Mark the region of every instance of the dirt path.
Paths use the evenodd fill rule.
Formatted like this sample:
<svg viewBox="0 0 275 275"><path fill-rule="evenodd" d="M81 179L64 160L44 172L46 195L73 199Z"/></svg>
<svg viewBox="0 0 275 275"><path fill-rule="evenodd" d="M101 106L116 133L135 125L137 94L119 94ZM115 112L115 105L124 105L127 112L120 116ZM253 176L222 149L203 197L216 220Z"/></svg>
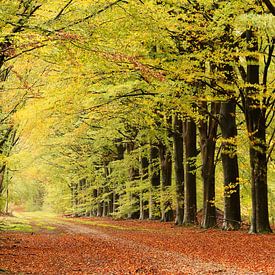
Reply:
<svg viewBox="0 0 275 275"><path fill-rule="evenodd" d="M65 223L63 225L66 232L74 234L86 234L91 238L106 242L113 248L114 246L119 251L121 251L125 254L130 256L133 260L137 254L140 259L138 259L136 268L133 268L135 272L170 274L181 274L179 273L198 274L253 274L247 270L227 268L224 266L217 264L204 262L195 260L176 252L169 252L150 247L142 243L125 239L123 237L119 237L104 233L100 230L93 229L89 227L72 223ZM140 265L140 261L146 263L150 268L148 269L144 263ZM129 271L126 269L119 271L123 273ZM130 259L125 259L127 263ZM123 266L123 260L121 264Z"/></svg>
<svg viewBox="0 0 275 275"><path fill-rule="evenodd" d="M194 242L188 230L172 228L164 224L149 222L138 223L132 222L116 222L108 220L103 221L96 219L92 220L90 224L82 224L90 221L80 219L68 220L61 219L55 222L56 230L50 233L44 231L35 233L0 233L0 268L10 271L10 274L275 274L273 267L275 250L270 252L271 265L257 268L253 265L236 265L219 259L204 258L180 249L180 243L185 247L187 242ZM202 238L204 233L196 233L200 235L194 237L200 244L194 243L194 246L198 245L207 248L198 238ZM268 243L275 240L271 234L271 240L267 239ZM252 262L260 259L254 258ZM52 226L54 221L49 221Z"/></svg>

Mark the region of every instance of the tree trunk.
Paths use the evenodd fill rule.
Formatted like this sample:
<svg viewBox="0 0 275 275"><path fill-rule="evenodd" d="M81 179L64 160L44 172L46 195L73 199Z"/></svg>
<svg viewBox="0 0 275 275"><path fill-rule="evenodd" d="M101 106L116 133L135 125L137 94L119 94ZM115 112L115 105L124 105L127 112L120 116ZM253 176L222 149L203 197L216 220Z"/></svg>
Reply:
<svg viewBox="0 0 275 275"><path fill-rule="evenodd" d="M73 194L74 200L74 204L75 206L74 211L75 211L74 214L76 216L80 215L79 214L79 185L77 182L74 186L74 196Z"/></svg>
<svg viewBox="0 0 275 275"><path fill-rule="evenodd" d="M199 129L200 133L201 154L202 158L202 168L203 190L203 215L202 224L201 224L203 228L208 228L216 226L216 218L215 195L215 151L217 135L217 129L218 123L217 116L219 113L220 105L219 103L211 102L211 109L210 111L211 115L208 115L208 122L205 120L201 121ZM204 110L208 111L208 107L206 102L202 102L201 105L203 115L205 116L207 114Z"/></svg>
<svg viewBox="0 0 275 275"><path fill-rule="evenodd" d="M260 99L255 98L259 91L255 85L259 84L259 61L257 56L255 55L258 51L258 41L252 30L248 30L246 34L248 45L248 50L255 54L247 57L247 77L246 82L251 85L246 88L245 109L245 113L247 128L250 140L250 155L251 177L252 205L252 221L250 231L251 233L270 232L272 231L269 223L268 206L267 170L267 160L266 153L267 149L266 138L266 111L265 107L261 107Z"/></svg>
<svg viewBox="0 0 275 275"><path fill-rule="evenodd" d="M116 185L115 183L112 187L113 190L111 195L110 203L112 204L109 208L111 209L113 214L115 213L118 207L118 205L117 203L119 199L119 194L117 194L116 189ZM124 146L122 142L122 138L121 140L120 138L115 140L115 146L117 150L117 153L116 160L120 160L124 159L124 154L125 150ZM113 171L110 171L110 175L112 172Z"/></svg>
<svg viewBox="0 0 275 275"><path fill-rule="evenodd" d="M137 181L139 179L139 175L140 173L138 168L134 167L130 167L129 170L129 181L127 181L126 188L126 190L125 190L128 202L131 209L127 214L127 216L130 220L130 218L136 219L139 218L139 194L136 193L131 191L132 187L134 187L135 181ZM127 153L130 154L135 148L135 143L133 142L128 142L126 146Z"/></svg>
<svg viewBox="0 0 275 275"><path fill-rule="evenodd" d="M101 217L103 212L103 207L100 196L102 192L100 191L102 191L100 187L98 187L97 190L97 212L96 216L99 217Z"/></svg>
<svg viewBox="0 0 275 275"><path fill-rule="evenodd" d="M185 169L185 189L184 212L184 224L188 225L189 224L193 224L197 223L197 207L196 198L197 200L196 193L196 159L197 155L196 132L196 125L194 121L190 117L185 123L185 133L184 137L185 137L184 143L185 147L184 152L185 150L185 158L186 162Z"/></svg>
<svg viewBox="0 0 275 275"><path fill-rule="evenodd" d="M148 211L145 211L146 206L148 206L148 201L145 200L144 195L143 193L148 190L148 185L143 181L146 181L148 178L149 166L149 162L147 157L143 155L142 156L142 151L141 154L140 160L141 168L140 175L143 187L139 195L140 204L139 211L140 209L140 214L139 219L142 220L146 218L148 218Z"/></svg>
<svg viewBox="0 0 275 275"><path fill-rule="evenodd" d="M110 201L111 199L109 194L107 197L106 199L106 194L110 193L109 184L109 177L110 173L108 165L109 164L108 162L104 162L104 179L105 177L104 192L105 196L104 203L103 215L104 217L109 215L110 213Z"/></svg>
<svg viewBox="0 0 275 275"><path fill-rule="evenodd" d="M0 196L2 195L4 188L4 181L5 175L6 165L5 165L1 167L0 170Z"/></svg>
<svg viewBox="0 0 275 275"><path fill-rule="evenodd" d="M151 144L150 147L150 162L149 171L150 179L149 208L149 219L155 219L160 217L155 213L159 212L157 210L159 207L155 199L156 193L157 192L160 185L160 179L159 158L159 148Z"/></svg>
<svg viewBox="0 0 275 275"><path fill-rule="evenodd" d="M102 203L102 217L106 217L108 214L108 209L107 204L104 200Z"/></svg>
<svg viewBox="0 0 275 275"><path fill-rule="evenodd" d="M160 142L159 149L160 158L161 172L161 221L172 221L173 217L172 208L172 204L169 198L168 189L171 185L172 167L172 158L170 150L167 148L165 144L161 143Z"/></svg>
<svg viewBox="0 0 275 275"><path fill-rule="evenodd" d="M221 156L222 160L224 179L224 216L223 229L228 230L236 230L240 228L241 217L240 204L239 172L238 166L237 153L237 148L235 139L237 136L237 129L235 116L236 112L236 105L235 100L229 100L221 104L220 119L220 126L222 134L223 139Z"/></svg>
<svg viewBox="0 0 275 275"><path fill-rule="evenodd" d="M79 180L79 199L80 213L79 211L80 216L84 216L86 211L85 209L86 205L85 196L83 195L87 192L85 191L86 185L86 179L83 179Z"/></svg>
<svg viewBox="0 0 275 275"><path fill-rule="evenodd" d="M176 211L175 224L181 225L183 223L184 213L184 176L183 155L183 122L181 118L180 119L177 113L174 118L174 133L173 137L174 141L174 161L176 189Z"/></svg>
<svg viewBox="0 0 275 275"><path fill-rule="evenodd" d="M6 194L6 200L4 212L6 214L8 214L9 210L9 189L7 185Z"/></svg>

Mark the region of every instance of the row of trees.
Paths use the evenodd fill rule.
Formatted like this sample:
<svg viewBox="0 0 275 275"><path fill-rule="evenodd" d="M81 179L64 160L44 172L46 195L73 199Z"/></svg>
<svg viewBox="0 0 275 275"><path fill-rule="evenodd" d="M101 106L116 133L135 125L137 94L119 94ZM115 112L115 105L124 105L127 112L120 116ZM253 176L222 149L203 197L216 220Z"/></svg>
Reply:
<svg viewBox="0 0 275 275"><path fill-rule="evenodd" d="M111 215L116 217L159 219L163 221L175 220L176 224L197 224L197 202L202 206L201 225L205 228L216 226L218 218L222 220L224 229L239 229L241 225L241 203L240 194L246 171L239 170L240 160L249 161L244 155L249 154L250 164L243 167L250 172L251 200L251 232L270 232L268 198L268 178L271 192L273 187L274 109L274 9L271 1L216 1L188 1L181 3L170 1L119 1L77 5L72 1L58 1L54 14L47 14L47 3L42 5L35 1L19 1L13 8L29 7L28 16L21 17L11 33L23 33L27 37L39 34L39 38L18 53L3 53L3 69L11 68L9 59L16 60L10 70L12 76L2 81L5 94L9 88L19 81L28 100L20 100L14 113L8 110L9 118L15 123L9 124L16 130L11 147L12 157L5 156L3 165L10 164L15 180L30 178L47 183L47 195L45 203L51 204L61 211L68 210L78 215ZM216 191L221 185L223 190L223 217L217 215ZM223 184L216 185L217 174L222 170ZM9 44L9 49L14 47L16 39ZM21 154L30 150L33 156ZM21 164L28 157L28 165ZM202 194L197 188L201 182ZM40 17L47 21L41 24ZM21 66L20 74L15 70Z"/></svg>

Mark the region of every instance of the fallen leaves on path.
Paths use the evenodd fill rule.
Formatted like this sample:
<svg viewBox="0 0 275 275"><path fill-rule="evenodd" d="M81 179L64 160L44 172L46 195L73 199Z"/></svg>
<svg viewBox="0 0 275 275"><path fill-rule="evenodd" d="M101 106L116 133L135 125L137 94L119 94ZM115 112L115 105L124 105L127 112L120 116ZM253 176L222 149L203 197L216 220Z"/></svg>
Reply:
<svg viewBox="0 0 275 275"><path fill-rule="evenodd" d="M9 271L13 274L21 273L26 274L217 274L275 274L275 235L250 235L245 232L227 232L216 230L203 230L192 228L175 227L173 224L150 221L115 221L110 219L96 218L82 218L74 219L70 218L56 225L59 229L51 233L42 232L34 233L0 233L0 269Z"/></svg>

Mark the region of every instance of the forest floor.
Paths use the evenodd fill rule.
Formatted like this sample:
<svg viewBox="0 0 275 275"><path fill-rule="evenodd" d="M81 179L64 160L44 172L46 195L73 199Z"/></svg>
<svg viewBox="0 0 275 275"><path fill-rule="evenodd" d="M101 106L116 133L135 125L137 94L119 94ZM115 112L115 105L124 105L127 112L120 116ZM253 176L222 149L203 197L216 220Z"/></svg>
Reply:
<svg viewBox="0 0 275 275"><path fill-rule="evenodd" d="M194 228L175 227L172 223L162 223L154 221L120 220L112 220L108 218L67 218L41 214L21 213L16 217L0 217L0 274L150 274L275 274L275 234L261 235L251 235L246 232L227 232L215 229L205 230Z"/></svg>

